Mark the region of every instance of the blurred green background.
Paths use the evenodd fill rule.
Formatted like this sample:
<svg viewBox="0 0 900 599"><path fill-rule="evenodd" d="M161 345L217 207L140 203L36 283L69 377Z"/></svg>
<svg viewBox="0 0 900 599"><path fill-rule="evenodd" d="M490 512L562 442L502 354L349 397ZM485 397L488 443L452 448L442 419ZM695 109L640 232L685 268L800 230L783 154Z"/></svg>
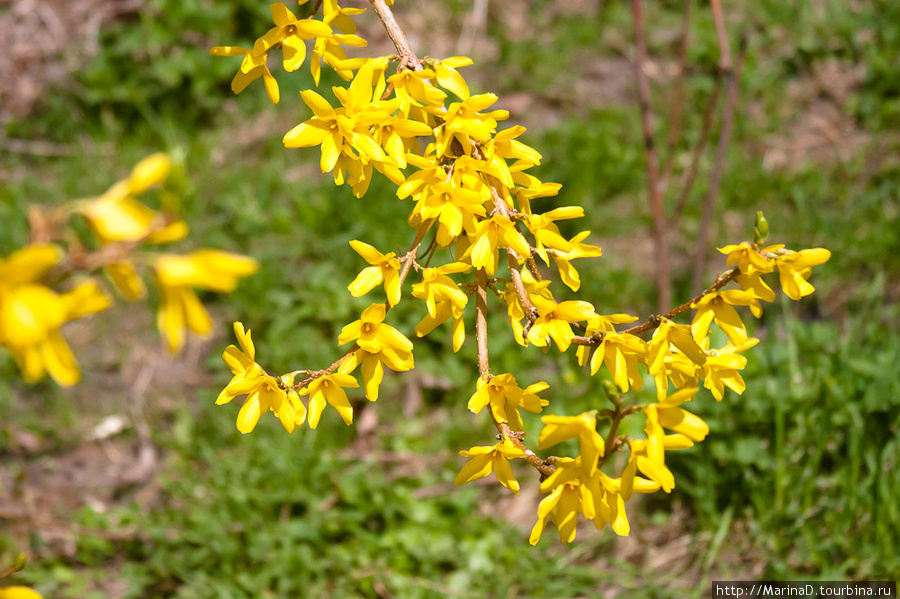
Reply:
<svg viewBox="0 0 900 599"><path fill-rule="evenodd" d="M218 323L215 337L174 360L165 357L147 306L118 305L110 314L66 329L86 374L75 390L21 383L12 359L0 357L0 564L26 551L33 559L13 580L34 586L48 598L429 597L589 597L625 592L634 597L705 596L713 579L897 579L900 575L900 335L900 4L891 0L724 1L733 53L742 34L748 40L737 114L712 230L709 281L724 264L713 247L749 238L756 209L768 215L772 243L831 249L832 259L812 275L817 292L796 305L779 298L752 327L762 343L748 355L747 391L718 403L704 390L693 407L710 425L711 436L691 450L667 455L677 489L628 504L633 534L625 540L585 525L571 546L562 546L551 529L535 549L526 542L539 499L532 471L517 470L524 492L516 498L494 484L453 488L459 450L491 441L491 423L465 410L477 374L472 343L454 355L444 328L416 343L416 371L387 378L374 406L357 394L357 427L347 429L330 410L317 430L286 435L274 418L265 418L251 436L235 431L236 405L215 408L212 401L230 376L219 358L237 318L253 329L259 357L270 372L322 367L338 356L337 334L368 302L352 298L345 288L364 264L346 243L357 237L383 250L409 246L409 230L384 224L404 220L408 209L378 180L362 202L318 172L316 151L283 149L280 136L308 115L296 92L312 84L305 68L291 78L277 71L283 101L272 108L258 82L236 98L228 85L240 61L207 56L213 44L251 44L271 23L266 3L149 0L114 3L36 2L0 6L0 31L12 31L1 100L4 137L0 143L0 255L27 241L26 207L100 194L144 155L164 149L184 158L188 184L181 210L193 231L183 248L210 246L246 253L261 261L261 271L228 297L205 296ZM605 257L580 267L584 284L579 294L605 313L652 314L656 305L643 149L633 83L631 3L598 0L399 2L395 11L420 56L471 55L477 64L463 71L476 91L495 91L545 159L537 174L565 186L558 199L536 200L536 210L580 203L588 215L564 232L591 229ZM517 348L501 321L491 335L492 368L528 382L548 380L554 413L572 414L601 405L600 388L567 356ZM674 208L714 81L718 52L709 3L693 2L683 128L664 198L669 212ZM656 142L665 161L683 2L645 2ZM719 129L718 119L684 216L670 235L675 298L689 298L693 244ZM372 14L358 17L373 55L392 53ZM410 333L422 310L403 305L391 313L391 324ZM98 423L111 416L126 424L121 434L91 441Z"/></svg>

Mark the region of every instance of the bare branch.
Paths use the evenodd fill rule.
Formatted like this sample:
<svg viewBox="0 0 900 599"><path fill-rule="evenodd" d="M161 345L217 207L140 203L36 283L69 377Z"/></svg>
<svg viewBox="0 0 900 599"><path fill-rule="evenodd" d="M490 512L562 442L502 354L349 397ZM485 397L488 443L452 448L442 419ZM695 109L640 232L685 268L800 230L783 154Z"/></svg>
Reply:
<svg viewBox="0 0 900 599"><path fill-rule="evenodd" d="M653 219L653 233L656 262L656 273L659 310L670 304L670 278L667 248L665 238L665 222L659 185L658 158L654 143L650 107L649 86L644 68L647 53L646 48L641 0L632 0L636 52L634 64L638 86L639 100L647 166L650 205Z"/></svg>

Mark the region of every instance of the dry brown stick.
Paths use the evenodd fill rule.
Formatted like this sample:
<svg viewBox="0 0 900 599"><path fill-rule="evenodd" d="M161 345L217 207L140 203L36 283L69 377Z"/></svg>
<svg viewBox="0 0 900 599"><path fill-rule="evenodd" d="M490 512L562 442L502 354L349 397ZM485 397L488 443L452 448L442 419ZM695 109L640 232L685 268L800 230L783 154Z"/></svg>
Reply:
<svg viewBox="0 0 900 599"><path fill-rule="evenodd" d="M667 157L661 180L663 188L667 187L673 171L676 147L680 137L680 129L685 99L684 89L689 41L691 6L692 0L685 0L681 29L678 74L676 81L669 126L669 133L667 145Z"/></svg>
<svg viewBox="0 0 900 599"><path fill-rule="evenodd" d="M475 294L476 298L476 338L479 373L481 377L486 382L490 380L490 373L487 340L487 272L480 267L476 272L475 282L476 288Z"/></svg>
<svg viewBox="0 0 900 599"><path fill-rule="evenodd" d="M677 227L694 186L699 169L700 161L704 153L709 139L721 89L721 80L717 77L704 112L700 138L697 143L692 155L691 163L683 181L678 201L669 222L669 228L673 229Z"/></svg>
<svg viewBox="0 0 900 599"><path fill-rule="evenodd" d="M709 0L713 14L720 54L719 65L720 69L723 73L727 73L731 72L732 66L731 54L722 10L720 0Z"/></svg>
<svg viewBox="0 0 900 599"><path fill-rule="evenodd" d="M370 0L374 10L379 17L383 24L400 57L400 63L414 70L421 70L422 68L416 55L413 51L405 35L395 19L391 10L386 4L384 0Z"/></svg>
<svg viewBox="0 0 900 599"><path fill-rule="evenodd" d="M649 86L644 69L647 54L644 30L642 6L641 0L632 0L636 52L634 66L638 85L639 101L647 165L649 197L653 221L653 233L656 261L656 274L659 310L670 304L670 277L665 236L665 221L659 184L659 167L657 153L654 143L650 107Z"/></svg>
<svg viewBox="0 0 900 599"><path fill-rule="evenodd" d="M746 52L743 46L739 54L736 68L731 71L730 54L726 38L722 52L724 56L720 62L723 69L726 88L726 98L721 128L716 155L705 200L701 223L698 233L695 249L695 261L692 284L692 288L694 292L701 289L706 267L706 252L715 204L720 185L734 120L734 115L738 96L741 70ZM718 0L712 0L714 15L719 4ZM722 20L720 6L718 10L719 16L716 20L718 30L718 23ZM724 70L727 65L728 70Z"/></svg>

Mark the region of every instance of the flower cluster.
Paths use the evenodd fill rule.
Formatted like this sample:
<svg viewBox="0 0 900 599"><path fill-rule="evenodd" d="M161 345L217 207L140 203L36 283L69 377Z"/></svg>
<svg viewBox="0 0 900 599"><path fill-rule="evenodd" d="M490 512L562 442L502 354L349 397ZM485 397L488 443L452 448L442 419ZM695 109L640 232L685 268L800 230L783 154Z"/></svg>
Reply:
<svg viewBox="0 0 900 599"><path fill-rule="evenodd" d="M222 396L248 395L237 424L242 431L253 426L261 413L272 410L289 432L302 422L308 408L310 428L315 428L326 403L349 425L354 413L343 389L363 385L367 399L376 401L385 367L398 372L413 369L413 343L385 321L388 311L406 297L422 300L424 315L414 331L421 338L449 320L454 351L466 341L467 314L473 313L480 375L467 407L475 414L487 411L500 433L497 443L460 452L470 459L455 480L460 485L494 473L501 484L516 493L520 489L508 460L523 459L542 473L545 494L530 541L536 544L548 522L554 522L564 543L574 538L578 513L623 535L630 530L624 505L634 493L671 492L675 479L665 463L666 451L688 447L706 437L709 427L697 416L680 407L704 387L719 401L727 389L743 393L744 352L756 344L735 307L747 307L755 317L776 295L762 277L778 270L783 293L796 300L811 293L810 270L830 258L827 249L791 251L780 245L764 247L762 238L723 248L728 269L703 293L668 313L631 326L637 317L604 313L587 300L557 300L546 273L553 272L572 292L580 290L581 277L573 261L601 256L600 248L587 242L590 231L565 236L557 223L585 216L580 206L540 207L560 190L559 184L543 182L528 171L541 163L541 154L521 141L525 127L499 128L509 113L495 107L497 95L473 94L458 69L472 63L467 57L418 60L389 28L401 56L345 59L337 44L358 42L350 16L356 12L325 0L323 21L299 20L280 3L272 4L275 26L250 49L215 47L212 54L245 56L234 91L261 75L273 100L274 79L264 64L269 49L282 47L285 71L295 70L305 57L304 41L349 84L331 88L332 99L309 89L300 93L312 116L283 135L286 148L319 147L321 170L362 198L378 171L396 186L396 196L410 204L408 220L414 241L406 254L387 253L356 239L350 244L367 264L348 288L354 297L385 293L340 333L338 344L353 344L335 363L294 383L269 376L255 364L249 337L236 327L244 352L229 348L225 357L235 376ZM519 410L540 414L551 403L538 395L549 389L543 381L521 387L513 373L493 374L489 368L486 324L488 299L494 294L505 310L514 339L521 345L575 353L578 362L609 381L605 396L614 407L573 416L542 416L541 449L577 438L579 456L540 458L524 444L526 429ZM647 374L655 383L656 401L626 405L623 394L641 389ZM622 419L643 417L645 438L630 439L617 433ZM630 457L618 477L611 474L610 454L627 449ZM692 308L695 312L689 325L674 318ZM412 271L419 277L405 296L403 286ZM393 21L390 12L375 2L383 21ZM307 409L291 392L310 397ZM431 264L437 255L449 256L443 264ZM312 69L318 85L318 61ZM597 430L606 426L606 440Z"/></svg>
<svg viewBox="0 0 900 599"><path fill-rule="evenodd" d="M105 274L110 284L125 300L137 300L147 296L146 284L138 271L143 267L152 270L159 290L160 303L158 315L159 328L170 350L177 351L183 346L187 329L204 336L210 332L213 323L193 289L198 288L227 293L235 288L238 278L257 271L257 263L249 258L217 250L203 249L186 254L150 253L145 248L182 240L188 233L188 224L172 215L152 209L137 198L153 189L162 189L172 170L172 162L168 154L159 153L141 160L127 177L98 197L79 200L63 206L40 218L42 225L32 232L37 238L29 245L0 260L0 345L11 353L26 381L33 382L48 374L60 385L69 386L79 381L80 371L76 359L61 332L64 323L106 310L113 302L99 280L88 276L95 271ZM63 226L72 218L83 218L94 239L75 241Z"/></svg>

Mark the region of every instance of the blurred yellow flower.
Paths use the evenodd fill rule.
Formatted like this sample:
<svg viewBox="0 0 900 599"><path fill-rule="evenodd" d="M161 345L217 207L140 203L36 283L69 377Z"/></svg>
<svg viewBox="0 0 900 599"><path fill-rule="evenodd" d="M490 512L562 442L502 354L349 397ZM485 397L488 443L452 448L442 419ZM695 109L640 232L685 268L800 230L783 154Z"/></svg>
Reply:
<svg viewBox="0 0 900 599"><path fill-rule="evenodd" d="M199 335L207 335L213 326L210 317L192 288L197 288L226 293L234 291L239 278L255 273L258 269L258 263L251 258L218 250L202 249L185 255L161 255L157 257L154 266L157 284L161 295L161 302L157 318L159 330L165 339L170 351L177 352L184 346L185 330L189 329Z"/></svg>
<svg viewBox="0 0 900 599"><path fill-rule="evenodd" d="M43 599L41 594L31 588L23 586L9 586L7 587L0 587L0 599Z"/></svg>
<svg viewBox="0 0 900 599"><path fill-rule="evenodd" d="M75 358L60 331L63 324L83 316L105 310L110 304L109 297L92 281L84 281L72 290L60 294L37 282L61 257L61 252L52 245L25 247L0 262L0 344L11 352L27 382L38 381L46 372L61 386L71 386L79 380L80 372Z"/></svg>

